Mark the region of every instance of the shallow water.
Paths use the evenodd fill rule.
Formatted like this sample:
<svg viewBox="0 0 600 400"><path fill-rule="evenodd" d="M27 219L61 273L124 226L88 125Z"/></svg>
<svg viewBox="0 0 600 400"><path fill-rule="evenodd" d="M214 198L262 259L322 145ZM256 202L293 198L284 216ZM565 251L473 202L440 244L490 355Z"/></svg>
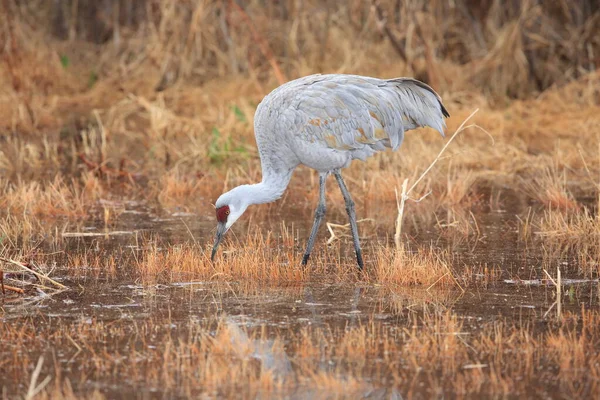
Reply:
<svg viewBox="0 0 600 400"><path fill-rule="evenodd" d="M298 282L285 287L256 285L251 282L196 282L184 281L143 286L127 272L127 265L121 265L117 278L96 270L91 277L74 277L58 265L52 276L71 289L50 296L38 289L21 296L9 295L3 299L0 322L12 326L31 324L42 340L24 349L4 340L0 352L1 387L6 398L25 394L28 378L11 371L8 365L26 354L31 372L40 355L45 355L43 374L52 375L56 365L61 369L61 378L70 380L76 393L87 394L96 389L111 398L183 397L205 393L201 387L174 387L136 377L101 373L95 368L81 366L88 353L105 352L112 355L121 354L111 362L124 363L134 354L144 359L144 352L159 348L165 337L188 337L193 327L201 326L214 336L219 322L229 329L232 346L240 348L254 342L250 358L282 377L291 376L294 369L294 348L302 329L338 333L370 325L387 332L398 332L415 328L415 316L449 311L463 323L459 335L470 335L497 321L531 327L535 330L549 329L559 313L580 313L582 309L600 310L598 282L581 276L572 258L546 259L541 248L523 246L518 239L513 217L504 211L476 215L481 233L475 239L461 240L441 239L433 233L422 232L414 237L411 246L432 246L452 249L456 256L455 268L486 265L498 269L498 275L492 279L476 275L465 290L412 287L390 287L362 282L338 282L334 276L316 277L309 282ZM135 252L141 235L155 235L167 244L203 238L210 241L213 221L187 214L159 215L139 204L130 203L110 230L119 234L97 236L104 231L101 223L69 226L65 231L66 251L71 254L91 249L100 254L123 250ZM366 367L362 370L364 385L360 396L372 398L394 398L408 393L409 387L387 388L387 372ZM113 326L132 335L126 340L120 337L112 342L110 334L92 346L59 332L66 326L96 326L100 323L103 329ZM555 301L556 289L542 271L546 267L554 277L557 266L562 269L563 297L559 308ZM333 358L316 360L319 370L339 372L344 359ZM296 381L295 387L285 394L294 398L310 398L313 388ZM421 383L409 390L412 395L428 397L433 394ZM302 237L310 227L310 219L294 221ZM285 355L271 351L275 337L284 342ZM156 333L136 334L143 324L152 324ZM554 388L540 377L538 387ZM376 354L368 360L376 365L382 361ZM212 395L223 394L227 391L213 390ZM140 363L140 369L153 367ZM464 368L480 368L466 364ZM54 341L53 335L64 339Z"/></svg>

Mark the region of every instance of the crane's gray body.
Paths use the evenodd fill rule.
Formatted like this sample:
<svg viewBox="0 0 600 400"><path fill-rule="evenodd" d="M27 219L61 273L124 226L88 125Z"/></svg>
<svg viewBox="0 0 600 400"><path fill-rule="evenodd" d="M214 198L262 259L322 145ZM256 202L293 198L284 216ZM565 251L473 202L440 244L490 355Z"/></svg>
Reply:
<svg viewBox="0 0 600 400"><path fill-rule="evenodd" d="M361 76L333 74L329 75L312 75L286 83L268 94L259 105L255 114L255 135L260 156L263 176L261 183L239 186L221 195L216 202L218 226L216 238L211 257L213 260L218 246L224 234L245 211L249 205L272 202L281 197L288 185L293 171L300 163L318 171L320 175L320 191L319 202L303 262L307 262L320 224L325 214L325 183L328 173L334 173L345 200L359 268L363 268L354 203L339 171L346 167L355 159L364 160L377 152L389 148L396 150L403 141L405 131L428 125L443 134L445 124L444 119L448 114L436 92L426 84L410 78L400 78L385 80Z"/></svg>
<svg viewBox="0 0 600 400"><path fill-rule="evenodd" d="M428 86L411 78L401 78L386 80L361 76L333 74L329 75L312 75L289 82L277 88L264 98L257 108L255 116L255 133L262 164L263 174L280 174L302 164L323 173L347 167L353 159L363 160L379 151L389 148L396 150L403 141L405 131L428 125L443 134L445 110L438 95Z"/></svg>

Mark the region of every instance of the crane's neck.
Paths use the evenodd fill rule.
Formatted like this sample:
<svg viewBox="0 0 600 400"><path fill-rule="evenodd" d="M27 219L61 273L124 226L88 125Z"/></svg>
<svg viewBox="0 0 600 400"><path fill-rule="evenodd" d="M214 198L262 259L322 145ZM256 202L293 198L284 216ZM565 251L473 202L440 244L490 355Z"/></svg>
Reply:
<svg viewBox="0 0 600 400"><path fill-rule="evenodd" d="M247 207L248 206L254 204L260 204L273 202L282 196L290 181L293 170L291 170L284 173L271 173L264 175L262 180L260 183L248 185L242 185L235 189L238 197L240 197Z"/></svg>

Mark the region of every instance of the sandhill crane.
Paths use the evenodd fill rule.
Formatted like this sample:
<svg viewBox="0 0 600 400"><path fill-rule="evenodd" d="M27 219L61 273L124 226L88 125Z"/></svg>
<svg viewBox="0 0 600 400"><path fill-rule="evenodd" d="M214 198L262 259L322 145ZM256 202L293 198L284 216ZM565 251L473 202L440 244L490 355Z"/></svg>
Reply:
<svg viewBox="0 0 600 400"><path fill-rule="evenodd" d="M430 86L411 78L382 79L352 75L335 74L323 75L317 74L291 81L278 87L265 97L256 110L254 125L256 140L260 157L263 177L260 183L236 187L220 196L215 203L218 225L211 259L214 260L217 249L225 233L250 205L273 202L282 196L296 167L302 164L319 172L319 201L315 212L314 221L301 265L306 265L314 245L317 232L326 211L325 196L325 185L328 174L334 175L344 197L359 269L364 269L357 226L354 203L339 170L348 166L355 159L363 160L379 151L389 148L396 150L402 142L405 131L425 126L433 127L444 136L445 118L449 116L438 95Z"/></svg>

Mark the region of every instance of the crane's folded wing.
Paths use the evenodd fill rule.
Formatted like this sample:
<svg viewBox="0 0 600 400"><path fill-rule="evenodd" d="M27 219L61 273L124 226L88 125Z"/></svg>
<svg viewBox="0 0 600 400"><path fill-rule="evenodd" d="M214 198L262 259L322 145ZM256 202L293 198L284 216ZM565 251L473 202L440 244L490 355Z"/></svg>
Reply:
<svg viewBox="0 0 600 400"><path fill-rule="evenodd" d="M428 125L443 134L445 125L444 117L448 115L438 95L428 86L421 82L408 78L401 78L386 80L348 75L318 75L307 78L303 84L296 87L291 98L286 99L288 104L282 116L289 123L296 127L296 132L302 139L312 143L320 143L335 150L361 150L368 146L372 150L379 151L386 147L397 149L403 140L405 131Z"/></svg>

